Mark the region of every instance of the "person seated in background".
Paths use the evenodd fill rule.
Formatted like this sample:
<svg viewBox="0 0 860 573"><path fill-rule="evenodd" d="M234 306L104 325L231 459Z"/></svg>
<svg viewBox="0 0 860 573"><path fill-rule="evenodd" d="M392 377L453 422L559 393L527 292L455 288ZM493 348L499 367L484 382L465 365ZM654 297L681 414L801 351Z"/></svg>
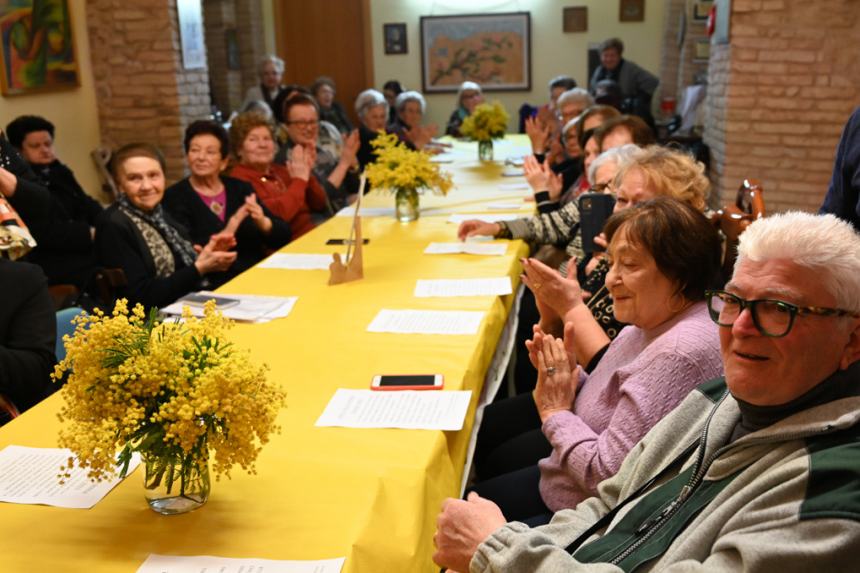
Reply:
<svg viewBox="0 0 860 573"><path fill-rule="evenodd" d="M53 391L50 375L56 360L54 353L56 341L56 317L48 290L46 277L38 266L22 262L13 261L0 257L0 425L35 405Z"/></svg>
<svg viewBox="0 0 860 573"><path fill-rule="evenodd" d="M631 115L621 115L609 119L602 123L595 133L599 147L603 150L629 143L635 143L640 146L646 146L656 143L656 138L652 129L639 117Z"/></svg>
<svg viewBox="0 0 860 573"><path fill-rule="evenodd" d="M522 523L510 523L493 504L474 495L467 501L446 500L437 522L435 563L453 570L478 572L589 571L856 571L857 550L860 545L860 484L857 461L860 449L860 237L850 225L832 216L793 212L755 220L741 236L733 276L723 291L707 293L710 317L718 326L725 378L703 384L634 446L615 475L598 485L595 496L555 514L549 525L532 529ZM541 368L557 375L568 367L564 355L548 363L545 351ZM682 372L660 384L685 384L690 373ZM612 253L617 265L624 255Z"/></svg>
<svg viewBox="0 0 860 573"><path fill-rule="evenodd" d="M535 117L541 123L545 125L552 125L559 122L558 117L557 100L562 93L577 87L577 83L575 79L566 75L559 75L550 80L548 85L549 101L538 108Z"/></svg>
<svg viewBox="0 0 860 573"><path fill-rule="evenodd" d="M225 232L235 238L237 258L225 273L209 274L211 286L218 286L251 267L272 251L286 244L291 239L291 225L266 208L268 204L249 182L222 175L229 157L229 142L227 133L219 123L209 120L198 120L189 125L185 132L184 145L190 176L166 188L163 207L186 232L192 244L206 245L212 236ZM265 135L266 141L263 145L273 157L275 148L270 126ZM272 125L260 114L242 114L232 122L233 127L242 124L244 118L252 115L268 125Z"/></svg>
<svg viewBox="0 0 860 573"><path fill-rule="evenodd" d="M580 274L576 265L566 264L558 271L532 259L525 265L526 283L540 284L541 288L532 290L535 297L545 331L558 336L562 334L562 325L569 322L575 324L577 330L574 345L580 361L590 372L599 361L611 339L612 322L603 320L602 316L612 312L613 298L604 283L611 264L602 256L595 259L595 266L586 274L584 283L579 282ZM610 188L616 193L615 213L644 201L660 196L669 196L686 203L704 214L710 184L704 173L704 166L686 153L657 146L636 150L631 157L620 165Z"/></svg>
<svg viewBox="0 0 860 573"><path fill-rule="evenodd" d="M594 99L584 88L573 88L559 95L556 105L560 122L559 125L563 126L583 113L588 108L594 104Z"/></svg>
<svg viewBox="0 0 860 573"><path fill-rule="evenodd" d="M615 295L614 318L628 325L619 333L596 368L589 375L581 372L579 358L573 351L573 339L579 334L574 323L566 323L559 337L543 331L543 319L528 344L532 364L539 374L535 390L487 406L479 432L475 458L477 482L473 489L483 497L495 501L510 520L526 520L540 515L547 522L552 512L572 507L596 493L597 484L616 473L629 450L695 387L722 374L717 332L708 315L705 290L720 287L721 246L718 232L701 211L673 198L660 197L614 214L604 227L613 263L605 285ZM524 279L536 291L542 290L540 283Z"/></svg>
<svg viewBox="0 0 860 573"><path fill-rule="evenodd" d="M348 134L354 129L342 105L334 99L336 94L336 88L334 80L327 76L319 76L312 85L311 92L319 106L319 112L320 120L330 122L341 134Z"/></svg>
<svg viewBox="0 0 860 573"><path fill-rule="evenodd" d="M396 118L396 100L399 95L405 91L405 90L400 82L396 80L389 80L383 85L382 92L388 104L389 114L387 124L391 124L395 122Z"/></svg>
<svg viewBox="0 0 860 573"><path fill-rule="evenodd" d="M594 99L596 104L609 106L621 112L623 108L623 99L620 87L616 81L609 79L604 79L597 82L593 88Z"/></svg>
<svg viewBox="0 0 860 573"><path fill-rule="evenodd" d="M326 216L330 213L325 191L312 172L312 157L301 147L296 148L285 166L274 162L275 150L272 125L263 117L256 114L243 114L232 123L230 132L234 155L238 161L230 172L231 177L241 180L243 191L253 191L261 202L265 212L274 214L273 221L287 221L294 240L315 228L312 216L314 212ZM276 249L281 245L262 243L258 240L255 246L265 249ZM237 240L241 249L241 240L237 234ZM246 181L252 188L246 188Z"/></svg>
<svg viewBox="0 0 860 573"><path fill-rule="evenodd" d="M446 134L455 137L461 137L460 128L463 122L474 110L476 106L483 102L483 97L480 85L471 81L464 81L458 89L458 107L452 113L448 121L446 128Z"/></svg>
<svg viewBox="0 0 860 573"><path fill-rule="evenodd" d="M193 291L211 286L205 279L207 275L227 271L236 260L237 254L226 250L235 246L235 239L228 235L215 235L202 247L193 245L161 205L165 190L165 160L159 149L147 143L132 143L122 147L114 153L111 163L112 172L121 193L116 202L102 213L96 223L96 251L99 260L104 267L123 269L128 284L118 290L117 296L128 298L130 304L141 303L145 308L162 307Z"/></svg>
<svg viewBox="0 0 860 573"><path fill-rule="evenodd" d="M77 181L72 171L57 158L53 147L55 130L54 125L43 117L27 115L17 118L8 124L6 131L10 142L21 154L36 175L38 183L50 191L50 212L44 226L32 221L37 247L29 256L28 260L41 266L48 278L48 284L72 284L83 290L88 284L95 270L94 234L95 220L102 211L102 206L85 192Z"/></svg>
<svg viewBox="0 0 860 573"><path fill-rule="evenodd" d="M285 100L283 112L288 136L286 159L289 166L297 147L301 147L303 156L295 160L294 169L307 160L313 166L312 174L323 187L327 196L329 208L325 213L314 207L319 215L317 222L324 220L348 204L354 201L359 189L359 185L357 153L360 146L359 130L353 130L344 140L338 156L331 148L323 146L320 141L320 123L317 102L311 97L300 93Z"/></svg>
<svg viewBox="0 0 860 573"><path fill-rule="evenodd" d="M376 154L371 142L381 133L385 133L386 120L388 116L388 104L383 94L372 88L359 93L355 103L355 110L360 122L359 131L360 145L357 155L359 166L362 171L370 163L376 159Z"/></svg>
<svg viewBox="0 0 860 573"><path fill-rule="evenodd" d="M832 175L826 195L820 210L821 213L831 213L852 224L860 232L860 107L857 107L845 125L837 150Z"/></svg>
<svg viewBox="0 0 860 573"><path fill-rule="evenodd" d="M623 58L624 44L619 38L611 38L604 41L599 47L601 64L595 70L590 80L590 86L594 94L600 80L611 80L617 83L620 91L622 100L620 108L622 112L639 116L649 125L653 125L653 118L650 111L652 97L659 83L659 79L636 64Z"/></svg>
<svg viewBox="0 0 860 573"><path fill-rule="evenodd" d="M400 141L404 142L409 149L421 150L428 146L437 132L437 126L433 125L423 126L422 121L426 106L425 98L418 91L406 91L398 95L395 103L396 119L386 128L389 132L397 135Z"/></svg>
<svg viewBox="0 0 860 573"><path fill-rule="evenodd" d="M559 165L555 172L564 171L573 159L573 164L581 165L576 162L582 155L582 151L577 141L569 142L562 141L565 128L587 108L593 104L593 100L586 90L579 88L572 88L559 95L555 108L558 115L550 121L543 119L539 116L527 119L525 125L526 132L529 137L533 153L538 161L542 163L545 159L549 159L551 166ZM581 168L578 174L582 172Z"/></svg>
<svg viewBox="0 0 860 573"><path fill-rule="evenodd" d="M246 105L251 101L257 100L264 101L270 108L277 121L282 121L280 108L276 103L287 87L281 84L285 67L284 60L274 55L267 55L260 61L258 69L260 83L247 89L241 108L246 112Z"/></svg>

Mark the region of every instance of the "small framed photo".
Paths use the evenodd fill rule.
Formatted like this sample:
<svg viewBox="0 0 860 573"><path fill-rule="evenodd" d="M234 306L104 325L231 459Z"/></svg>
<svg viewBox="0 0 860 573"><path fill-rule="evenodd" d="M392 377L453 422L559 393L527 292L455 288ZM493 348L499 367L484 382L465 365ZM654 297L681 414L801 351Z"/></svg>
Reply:
<svg viewBox="0 0 860 573"><path fill-rule="evenodd" d="M643 22L645 15L645 4L644 0L620 0L619 7L620 5L619 21L624 22Z"/></svg>
<svg viewBox="0 0 860 573"><path fill-rule="evenodd" d="M710 55L710 39L700 39L695 42L694 47L694 61L701 62L708 62Z"/></svg>
<svg viewBox="0 0 860 573"><path fill-rule="evenodd" d="M384 51L386 55L393 54L407 54L408 52L406 23L390 23L383 25L384 31Z"/></svg>
<svg viewBox="0 0 860 573"><path fill-rule="evenodd" d="M693 20L698 21L703 21L707 20L710 10L713 4L713 1L698 1L694 2L693 7Z"/></svg>
<svg viewBox="0 0 860 573"><path fill-rule="evenodd" d="M567 7L563 8L563 33L584 32L588 31L588 8L583 6L584 7Z"/></svg>

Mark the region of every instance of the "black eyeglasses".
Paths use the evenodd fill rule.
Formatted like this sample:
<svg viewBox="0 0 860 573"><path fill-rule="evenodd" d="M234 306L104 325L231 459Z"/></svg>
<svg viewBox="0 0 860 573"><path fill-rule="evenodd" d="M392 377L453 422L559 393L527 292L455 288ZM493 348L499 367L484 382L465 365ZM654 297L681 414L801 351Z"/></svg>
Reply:
<svg viewBox="0 0 860 573"><path fill-rule="evenodd" d="M790 331L797 315L846 316L860 318L858 314L846 310L821 307L801 307L784 301L773 299L767 299L747 300L725 291L713 290L707 290L706 294L709 312L711 318L717 325L731 327L745 308L749 308L752 316L753 323L763 335L776 338L786 336Z"/></svg>
<svg viewBox="0 0 860 573"><path fill-rule="evenodd" d="M317 126L320 122L317 120L296 120L292 121L287 121L286 124L289 125L293 125L298 126L304 128Z"/></svg>
<svg viewBox="0 0 860 573"><path fill-rule="evenodd" d="M607 192L608 190L611 191L612 185L611 181L604 183L597 183L589 187L588 192L593 193L598 193L602 194Z"/></svg>

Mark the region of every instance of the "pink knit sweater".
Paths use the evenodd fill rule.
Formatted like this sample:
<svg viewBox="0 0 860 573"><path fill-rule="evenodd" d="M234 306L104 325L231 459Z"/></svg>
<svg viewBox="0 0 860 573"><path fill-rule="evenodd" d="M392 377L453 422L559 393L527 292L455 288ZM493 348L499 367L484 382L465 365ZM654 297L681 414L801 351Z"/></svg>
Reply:
<svg viewBox="0 0 860 573"><path fill-rule="evenodd" d="M556 413L543 424L542 430L554 448L552 454L539 462L541 473L540 491L545 504L554 511L574 507L581 501L594 495L598 484L616 473L628 452L656 423L676 406L697 385L723 375L717 326L709 319L705 302L699 302L655 329L646 331L634 326L626 326L612 343L594 371L581 379L572 412Z"/></svg>

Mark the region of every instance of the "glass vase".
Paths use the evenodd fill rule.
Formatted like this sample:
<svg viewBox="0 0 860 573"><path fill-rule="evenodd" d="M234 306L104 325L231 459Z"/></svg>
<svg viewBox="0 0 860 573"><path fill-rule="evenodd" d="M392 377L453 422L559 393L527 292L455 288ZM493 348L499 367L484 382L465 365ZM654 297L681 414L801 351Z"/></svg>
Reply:
<svg viewBox="0 0 860 573"><path fill-rule="evenodd" d="M210 491L210 481L208 457L202 458L191 455L180 457L143 454L142 461L145 467L144 483L146 499L151 509L160 514L169 515L186 513L201 507L208 499Z"/></svg>
<svg viewBox="0 0 860 573"><path fill-rule="evenodd" d="M396 219L402 223L406 223L417 220L419 216L419 196L416 189L408 188L403 188L396 191L395 199L396 213Z"/></svg>
<svg viewBox="0 0 860 573"><path fill-rule="evenodd" d="M493 161L493 141L491 140L478 141L478 155L480 161Z"/></svg>

